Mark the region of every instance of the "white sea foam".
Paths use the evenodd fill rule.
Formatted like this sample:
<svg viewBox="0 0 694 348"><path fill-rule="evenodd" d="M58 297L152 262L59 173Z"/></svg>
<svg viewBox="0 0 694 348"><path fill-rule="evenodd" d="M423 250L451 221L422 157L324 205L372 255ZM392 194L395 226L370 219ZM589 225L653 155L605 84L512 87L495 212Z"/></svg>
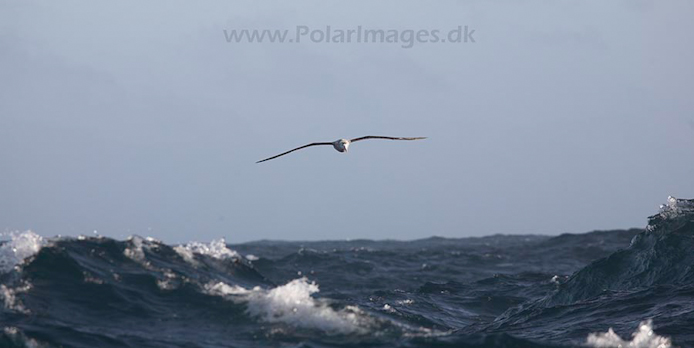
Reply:
<svg viewBox="0 0 694 348"><path fill-rule="evenodd" d="M259 287L248 289L236 285L230 286L222 282L209 284L204 288L208 294L221 296L238 303L245 303L247 307L247 313L263 321L273 323L284 323L292 326L310 329L316 329L327 332L346 333L362 332L370 320L358 307L350 306L337 310L332 308L323 300L313 298L312 294L319 292L318 285L313 282L309 282L306 278L300 278L272 289L263 289Z"/></svg>
<svg viewBox="0 0 694 348"><path fill-rule="evenodd" d="M197 262L194 257L194 254L206 255L217 259L240 258L242 256L235 251L227 248L224 237L217 240L214 240L209 243L192 242L174 247L175 251L188 262L197 265Z"/></svg>
<svg viewBox="0 0 694 348"><path fill-rule="evenodd" d="M555 275L551 278L550 282L556 285L559 285L566 281L568 278L568 276L563 276Z"/></svg>
<svg viewBox="0 0 694 348"><path fill-rule="evenodd" d="M150 265L149 261L146 260L145 253L145 249L149 249L151 243L155 241L154 239L148 238L145 239L139 236L131 236L126 240L130 242L130 245L124 249L123 254L127 257L134 261L138 262L144 266L149 267Z"/></svg>
<svg viewBox="0 0 694 348"><path fill-rule="evenodd" d="M640 323L638 330L632 334L632 340L628 341L624 340L615 333L611 327L606 333L590 333L587 339L587 344L596 348L673 348L670 338L665 337L655 334L652 328L652 321L648 320Z"/></svg>
<svg viewBox="0 0 694 348"><path fill-rule="evenodd" d="M173 290L177 288L178 288L179 283L178 282L178 276L170 270L164 270L163 277L164 275L163 279L158 279L157 282L158 287L162 290Z"/></svg>
<svg viewBox="0 0 694 348"><path fill-rule="evenodd" d="M16 294L26 292L31 289L31 283L25 283L15 288L8 287L4 284L0 285L0 296L4 303L5 308L14 311L23 313L28 314L29 312L17 297Z"/></svg>
<svg viewBox="0 0 694 348"><path fill-rule="evenodd" d="M11 270L25 259L36 254L46 243L44 238L32 231L26 231L24 232L13 232L0 234L3 237L9 237L9 240L0 246L0 272L7 272Z"/></svg>
<svg viewBox="0 0 694 348"><path fill-rule="evenodd" d="M223 282L219 282L217 283L212 283L205 285L205 289L208 294L220 296L237 295L248 295L254 291L259 292L263 290L259 287L255 287L250 290L237 285L231 286Z"/></svg>
<svg viewBox="0 0 694 348"><path fill-rule="evenodd" d="M47 345L41 344L37 341L33 339L27 337L20 331L15 327L4 327L3 331L5 335L9 337L12 341L12 343L19 347L34 348L38 348L47 347Z"/></svg>
<svg viewBox="0 0 694 348"><path fill-rule="evenodd" d="M38 253L43 246L47 244L44 238L32 231L26 231L20 232L3 233L2 237L9 237L9 240L4 243L0 246L0 272L8 272L28 258ZM21 302L17 296L17 294L31 290L31 283L25 282L17 286L11 287L4 284L0 285L0 298L4 304L5 308L17 312L28 313L28 311Z"/></svg>

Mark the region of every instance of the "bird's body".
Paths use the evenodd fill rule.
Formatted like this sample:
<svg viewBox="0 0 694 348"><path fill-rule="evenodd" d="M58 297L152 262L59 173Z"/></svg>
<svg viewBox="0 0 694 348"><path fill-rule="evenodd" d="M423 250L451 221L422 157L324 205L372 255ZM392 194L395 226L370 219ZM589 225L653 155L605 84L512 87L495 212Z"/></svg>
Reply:
<svg viewBox="0 0 694 348"><path fill-rule="evenodd" d="M352 142L349 140L344 139L335 140L332 144L335 149L339 152L347 152L350 144Z"/></svg>
<svg viewBox="0 0 694 348"><path fill-rule="evenodd" d="M256 162L259 163L273 159L307 147L322 145L332 145L336 151L341 152L347 152L351 143L363 140L370 139L376 139L399 140L413 140L426 139L426 137L399 137L377 136L366 136L362 137L356 138L350 140L346 139L339 139L333 142L321 142L311 143L285 152Z"/></svg>

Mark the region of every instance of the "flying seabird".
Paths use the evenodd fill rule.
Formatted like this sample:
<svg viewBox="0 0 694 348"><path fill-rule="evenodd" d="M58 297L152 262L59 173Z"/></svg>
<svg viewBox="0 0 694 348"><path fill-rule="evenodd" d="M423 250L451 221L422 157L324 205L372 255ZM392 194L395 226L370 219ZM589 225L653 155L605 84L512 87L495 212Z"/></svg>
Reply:
<svg viewBox="0 0 694 348"><path fill-rule="evenodd" d="M260 163L266 161L288 154L294 151L313 146L326 145L331 145L339 152L347 152L350 144L359 141L369 139L377 139L400 140L413 140L426 139L426 137L399 137L377 136L364 136L349 140L345 139L339 139L333 142L316 142L301 146L277 155L255 162Z"/></svg>

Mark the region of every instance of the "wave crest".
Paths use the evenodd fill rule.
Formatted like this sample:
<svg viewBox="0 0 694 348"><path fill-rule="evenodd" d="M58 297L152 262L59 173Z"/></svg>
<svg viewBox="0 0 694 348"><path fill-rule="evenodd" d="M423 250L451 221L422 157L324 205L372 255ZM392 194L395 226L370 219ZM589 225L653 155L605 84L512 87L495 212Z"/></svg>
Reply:
<svg viewBox="0 0 694 348"><path fill-rule="evenodd" d="M42 237L31 230L23 232L17 232L3 233L2 236L8 236L11 238L0 246L0 272L4 273L9 271L27 258L32 256L39 252L42 247L46 244L46 240Z"/></svg>
<svg viewBox="0 0 694 348"><path fill-rule="evenodd" d="M671 339L655 334L652 327L652 321L648 320L640 323L637 331L632 334L632 341L626 341L619 336L610 327L606 333L593 333L589 334L586 343L591 346L597 348L633 347L634 348L672 348Z"/></svg>
<svg viewBox="0 0 694 348"><path fill-rule="evenodd" d="M268 290L257 287L247 289L236 285L230 286L222 282L208 284L205 289L209 294L222 296L235 302L244 302L247 306L247 313L263 321L273 323L283 323L307 329L317 329L323 331L339 333L349 333L362 332L366 319L362 311L357 306L348 306L338 310L332 308L326 301L313 298L312 295L319 292L319 286L314 282L309 282L306 277L293 280L286 284Z"/></svg>
<svg viewBox="0 0 694 348"><path fill-rule="evenodd" d="M209 243L191 242L184 245L179 245L173 248L175 251L188 262L197 266L197 262L195 259L194 254L198 254L210 256L210 257L221 260L233 258L241 258L240 254L235 251L228 248L224 238L219 238L221 239L214 240Z"/></svg>
<svg viewBox="0 0 694 348"><path fill-rule="evenodd" d="M676 229L682 226L688 222L694 221L694 199L679 199L672 196L669 196L666 203L660 206L660 210L659 213L648 217L649 223L647 228L650 232L660 228L665 228Z"/></svg>

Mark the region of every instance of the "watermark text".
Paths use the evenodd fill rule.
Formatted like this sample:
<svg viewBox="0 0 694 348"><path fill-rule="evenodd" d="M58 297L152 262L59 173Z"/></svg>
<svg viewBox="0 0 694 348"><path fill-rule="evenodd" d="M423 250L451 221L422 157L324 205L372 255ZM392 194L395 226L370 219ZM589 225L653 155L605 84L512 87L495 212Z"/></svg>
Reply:
<svg viewBox="0 0 694 348"><path fill-rule="evenodd" d="M449 30L431 29L407 29L403 30L393 29L377 29L365 28L360 25L350 29L340 28L334 28L328 25L323 27L316 28L300 25L291 30L287 29L223 29L225 41L230 44L249 43L274 43L283 44L288 43L292 44L311 43L344 44L358 43L371 44L377 43L386 44L396 44L403 48L411 48L418 44L450 43L449 44L475 43L475 30L463 24Z"/></svg>

